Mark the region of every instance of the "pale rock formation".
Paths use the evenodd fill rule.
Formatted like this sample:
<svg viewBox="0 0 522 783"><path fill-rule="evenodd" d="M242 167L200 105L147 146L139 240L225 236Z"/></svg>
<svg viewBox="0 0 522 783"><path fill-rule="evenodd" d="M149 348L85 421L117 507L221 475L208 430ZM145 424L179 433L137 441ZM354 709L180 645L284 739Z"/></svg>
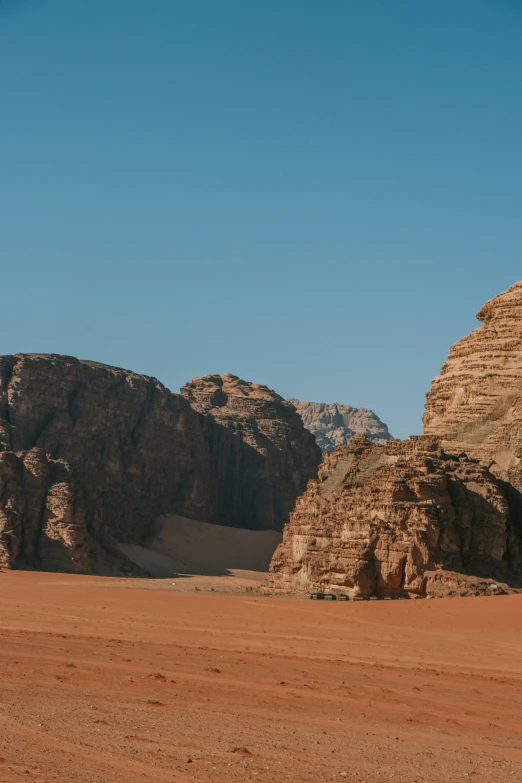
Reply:
<svg viewBox="0 0 522 783"><path fill-rule="evenodd" d="M354 408L348 405L333 403L302 402L296 399L288 399L296 408L302 419L305 426L314 436L322 451L333 451L337 445L344 445L350 442L355 435L365 435L370 442L383 443L392 439L387 427L372 410L361 408Z"/></svg>
<svg viewBox="0 0 522 783"><path fill-rule="evenodd" d="M397 597L401 595L417 597L472 591L489 592L491 580L514 583L521 578L519 538L510 518L508 505L498 480L483 465L462 455L458 457L444 453L436 437L420 436L405 442L392 441L385 445L374 445L358 435L349 446L339 446L334 453L325 453L318 480L310 480L307 491L298 500L272 561L269 585L274 591L304 591L317 590Z"/></svg>

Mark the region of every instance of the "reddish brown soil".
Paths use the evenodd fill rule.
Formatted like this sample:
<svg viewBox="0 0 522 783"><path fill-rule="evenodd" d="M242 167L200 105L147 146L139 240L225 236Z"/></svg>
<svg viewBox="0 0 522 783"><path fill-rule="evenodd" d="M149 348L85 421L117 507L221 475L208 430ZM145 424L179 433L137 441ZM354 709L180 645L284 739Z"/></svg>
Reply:
<svg viewBox="0 0 522 783"><path fill-rule="evenodd" d="M522 780L522 596L405 602L323 603L251 595L147 589L151 583L31 573L0 573L0 781L101 783L169 783L173 781L316 783L327 780L371 783L375 781L503 783Z"/></svg>

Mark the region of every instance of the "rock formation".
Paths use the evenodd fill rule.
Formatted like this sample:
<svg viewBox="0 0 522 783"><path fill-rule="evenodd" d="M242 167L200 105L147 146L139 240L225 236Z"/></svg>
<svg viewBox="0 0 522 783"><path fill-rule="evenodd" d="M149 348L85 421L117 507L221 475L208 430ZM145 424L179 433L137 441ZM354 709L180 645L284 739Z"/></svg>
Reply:
<svg viewBox="0 0 522 783"><path fill-rule="evenodd" d="M295 407L264 385L248 383L231 374L203 376L182 387L181 392L193 408L202 414L206 421L217 422L220 426L205 427L214 474L215 492L221 496L219 523L240 527L281 530L298 496L305 490L308 479L316 475L321 458L321 453L312 436L304 427Z"/></svg>
<svg viewBox="0 0 522 783"><path fill-rule="evenodd" d="M323 590L397 597L401 595L417 596L436 595L467 590L489 592L491 579L514 583L521 578L519 539L510 517L508 506L499 480L477 461L444 453L436 437L422 436L378 446L358 436L348 445L326 454L317 479L309 482L307 492L299 498L271 564L270 585L274 590L287 591Z"/></svg>
<svg viewBox="0 0 522 783"><path fill-rule="evenodd" d="M424 417L424 434L439 434L445 448L455 453L464 452L480 460L490 467L491 471L518 490L522 490L522 282L518 282L505 292L488 301L476 315L483 325L451 347L449 358L442 368L440 375L433 380L431 390L428 394Z"/></svg>
<svg viewBox="0 0 522 783"><path fill-rule="evenodd" d="M90 525L96 538L107 532L119 540L134 540L147 532L147 524L167 506L183 507L185 516L197 518L211 513L212 500L201 474L211 467L198 416L180 395L173 395L156 380L124 370L63 356L20 355L0 359L0 443L2 449L20 452L36 447L46 452L51 459L64 459L75 472L83 490Z"/></svg>
<svg viewBox="0 0 522 783"><path fill-rule="evenodd" d="M68 464L62 460L53 460L41 449L34 448L26 452L17 453L6 451L0 453L0 564L11 568L14 564L41 565L47 570L74 571L85 571L91 568L93 554L93 544L86 527L86 512L81 492L77 486Z"/></svg>
<svg viewBox="0 0 522 783"><path fill-rule="evenodd" d="M293 408L267 389L237 381L238 388L251 389L252 405L243 416L230 405L231 423L223 411L220 421L208 414L194 410L183 395L173 394L155 379L121 369L59 355L22 355L0 357L0 565L10 567L22 565L86 571L95 570L101 554L120 564L113 541L139 543L152 532L156 518L166 512L198 520L280 530L298 494L316 470L321 454ZM256 414L264 418L257 429Z"/></svg>
<svg viewBox="0 0 522 783"><path fill-rule="evenodd" d="M372 410L361 408L354 408L350 406L337 403L332 404L311 402L304 402L294 399L288 401L295 406L302 419L305 426L314 436L322 451L333 451L337 445L344 445L350 442L355 435L365 435L370 442L382 443L392 439L387 427Z"/></svg>

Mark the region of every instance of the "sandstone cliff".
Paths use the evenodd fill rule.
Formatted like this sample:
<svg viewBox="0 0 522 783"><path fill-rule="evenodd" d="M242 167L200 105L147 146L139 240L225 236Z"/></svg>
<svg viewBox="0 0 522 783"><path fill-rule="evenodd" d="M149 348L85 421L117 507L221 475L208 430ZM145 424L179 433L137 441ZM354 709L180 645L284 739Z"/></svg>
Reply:
<svg viewBox="0 0 522 783"><path fill-rule="evenodd" d="M266 389L265 400L254 405L240 427L235 413L229 427L224 411L220 421L208 414L196 411L182 395L173 394L155 379L117 368L57 355L20 355L0 357L0 565L11 567L20 565L88 571L97 569L101 547L107 556L120 564L113 541L139 543L153 531L154 521L162 514L175 514L197 520L280 530L298 494L318 467L319 451L294 410ZM258 449L252 446L258 413L268 420L259 425Z"/></svg>
<svg viewBox="0 0 522 783"><path fill-rule="evenodd" d="M350 406L337 403L332 404L300 401L295 399L288 399L296 408L302 419L305 426L314 436L322 451L333 451L337 445L345 445L356 435L364 435L372 442L380 443L393 439L387 427L372 410L361 408L354 408Z"/></svg>
<svg viewBox="0 0 522 783"><path fill-rule="evenodd" d="M0 567L27 567L50 571L85 573L94 572L107 575L118 573L134 576L146 575L146 571L129 560L114 544L111 538L106 536L98 540L90 533L89 516L83 492L70 465L62 459L54 460L41 449L34 448L23 452L0 451Z"/></svg>
<svg viewBox="0 0 522 783"><path fill-rule="evenodd" d="M522 487L522 282L518 282L505 292L488 301L476 315L483 325L451 347L449 357L428 393L424 417L424 433L439 435L445 448L457 453L463 451L488 465L491 471L520 491Z"/></svg>
<svg viewBox="0 0 522 783"><path fill-rule="evenodd" d="M136 539L146 532L149 522L167 506L183 507L184 516L195 517L212 515L212 499L201 475L211 467L198 416L183 398L172 394L156 380L129 371L63 356L47 355L20 355L0 358L0 443L3 450L26 451L35 447L43 450L53 459L64 459L75 471L82 488L92 531L96 536L107 532L122 540Z"/></svg>
<svg viewBox="0 0 522 783"><path fill-rule="evenodd" d="M249 528L281 530L298 496L305 490L308 479L315 476L321 459L321 453L313 437L305 428L293 405L288 402L264 385L248 383L231 374L203 376L182 387L181 393L195 410L220 426L204 427L210 450L216 492L221 498L219 523Z"/></svg>
<svg viewBox="0 0 522 783"><path fill-rule="evenodd" d="M74 571L88 571L92 564L93 544L86 527L86 512L82 496L69 467L63 460L53 460L41 449L34 448L26 452L5 451L0 453L0 564L11 567L18 563L32 566L42 564L49 570Z"/></svg>
<svg viewBox="0 0 522 783"><path fill-rule="evenodd" d="M497 479L483 465L462 455L458 457L444 453L435 437L420 436L406 442L392 441L385 445L372 445L363 437L356 437L349 446L339 446L333 454L326 453L317 480L310 481L306 493L299 498L271 564L270 586L275 590L290 591L327 590L385 596L425 596L470 590L489 591L489 579L513 582L521 579L519 539L511 521L507 502Z"/></svg>

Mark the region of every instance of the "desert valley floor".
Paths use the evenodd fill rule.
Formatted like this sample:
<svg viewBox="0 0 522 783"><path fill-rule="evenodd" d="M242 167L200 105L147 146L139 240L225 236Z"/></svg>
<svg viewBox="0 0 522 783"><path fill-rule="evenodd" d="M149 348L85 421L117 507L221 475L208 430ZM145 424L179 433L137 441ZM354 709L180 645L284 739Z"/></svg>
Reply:
<svg viewBox="0 0 522 783"><path fill-rule="evenodd" d="M243 573L215 579L148 580L118 579L22 572L0 573L0 778L2 782L167 783L171 781L262 782L374 781L503 783L522 780L522 595L396 602L316 603L303 599L270 597L258 593L254 574Z"/></svg>

